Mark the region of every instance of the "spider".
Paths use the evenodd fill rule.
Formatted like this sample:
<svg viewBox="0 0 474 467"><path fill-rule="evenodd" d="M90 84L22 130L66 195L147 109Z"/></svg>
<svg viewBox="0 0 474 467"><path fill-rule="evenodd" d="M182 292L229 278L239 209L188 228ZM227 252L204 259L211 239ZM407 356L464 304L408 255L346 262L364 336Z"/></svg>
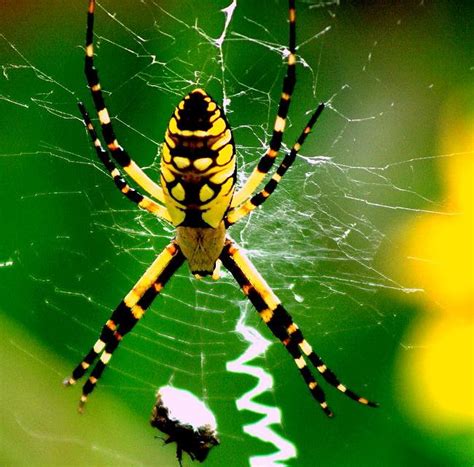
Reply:
<svg viewBox="0 0 474 467"><path fill-rule="evenodd" d="M85 73L108 151L104 149L84 105L78 104L86 127L97 154L119 189L128 199L153 215L169 222L176 228L176 235L158 256L119 304L103 327L98 339L69 377L63 382L67 386L75 384L98 359L82 389L78 411L83 412L86 402L124 336L131 331L177 269L187 260L191 271L197 278L210 275L217 279L220 264L226 267L276 338L280 340L293 359L312 396L328 416L334 415L326 401L324 393L307 365L308 360L326 381L350 398L362 404L373 407L379 405L358 395L341 383L335 375L314 351L278 298L244 253L227 233L227 229L267 200L294 161L300 149L324 108L324 103L319 104L301 134L261 190L257 190L269 173L280 149L296 78L296 27L295 0L289 0L289 50L286 73L272 135L267 149L250 175L240 189L235 190L236 174L235 147L232 132L223 111L203 89L194 89L179 102L169 122L161 152L160 185L151 180L133 160L117 140L101 89L98 73L94 65L93 31L95 0L89 0L85 53ZM128 185L116 163L122 168L130 178L155 200L140 193Z"/></svg>

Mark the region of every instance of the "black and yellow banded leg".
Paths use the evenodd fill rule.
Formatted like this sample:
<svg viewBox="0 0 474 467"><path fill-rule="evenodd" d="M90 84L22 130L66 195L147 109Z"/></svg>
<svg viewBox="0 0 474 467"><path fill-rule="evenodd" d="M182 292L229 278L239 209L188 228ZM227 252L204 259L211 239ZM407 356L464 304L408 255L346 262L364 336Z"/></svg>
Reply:
<svg viewBox="0 0 474 467"><path fill-rule="evenodd" d="M227 215L225 221L227 227L235 223L266 201L274 191L284 175L294 162L298 153L319 117L324 109L324 105L322 102L313 114L291 150L284 158L271 178L260 192L256 194L243 204L230 210Z"/></svg>
<svg viewBox="0 0 474 467"><path fill-rule="evenodd" d="M284 79L282 92L274 125L272 134L267 151L262 157L258 164L244 184L237 192L234 196L232 202L232 207L238 206L248 200L259 186L272 166L281 146L292 95L296 82L296 19L295 0L289 0L289 52L287 62L287 73Z"/></svg>
<svg viewBox="0 0 474 467"><path fill-rule="evenodd" d="M238 282L244 293L255 307L263 320L274 334L285 346L292 356L313 396L318 402L323 410L328 416L332 416L332 412L328 406L323 392L308 367L303 355L304 354L322 375L327 382L357 402L376 408L377 404L359 396L342 384L314 351L304 337L300 329L282 305L277 297L249 260L233 242L228 240L221 255L222 263L231 273Z"/></svg>
<svg viewBox="0 0 474 467"><path fill-rule="evenodd" d="M164 203L164 197L162 188L147 176L143 171L130 157L126 150L121 147L116 137L108 111L106 107L99 80L98 72L94 65L93 29L95 5L95 0L89 0L89 5L87 17L86 45L85 50L85 73L99 119L103 136L107 146L115 160L136 183L160 202Z"/></svg>
<svg viewBox="0 0 474 467"><path fill-rule="evenodd" d="M358 395L339 381L339 380L332 370L328 368L321 358L316 354L311 346L304 337L298 326L293 320L287 311L282 307L272 316L272 321L275 321L275 325L285 329L288 337L287 339L288 345L297 346L328 383L349 397L359 403L373 407L378 407L378 404Z"/></svg>
<svg viewBox="0 0 474 467"><path fill-rule="evenodd" d="M220 257L223 264L235 278L244 293L248 298L272 332L285 346L287 350L293 358L296 365L299 371L306 383L312 395L319 404L323 411L329 416L333 415L326 402L324 393L308 367L299 347L289 339L287 329L279 323L278 316L282 313L286 313L277 297L255 268L233 241L228 240Z"/></svg>
<svg viewBox="0 0 474 467"><path fill-rule="evenodd" d="M71 376L64 381L64 385L69 386L75 384L86 372L100 354L100 359L92 371L90 378L84 385L79 410L82 411L88 395L92 391L123 336L129 332L139 320L169 279L184 261L184 257L177 245L173 242L165 248L131 290L120 303L107 321L102 330L99 338L80 364L75 368Z"/></svg>
<svg viewBox="0 0 474 467"><path fill-rule="evenodd" d="M308 342L304 338L301 332L293 322L292 329L297 328L294 332L290 334L290 340L294 345L298 345L303 352L327 382L347 396L357 402L372 407L378 407L379 404L360 396L339 381L339 380L332 370L328 368L320 357L314 351Z"/></svg>
<svg viewBox="0 0 474 467"><path fill-rule="evenodd" d="M314 399L318 402L321 408L328 417L333 417L333 413L326 401L325 394L323 390L317 382L306 363L300 349L292 342L282 338L282 342L294 360Z"/></svg>
<svg viewBox="0 0 474 467"><path fill-rule="evenodd" d="M159 217L171 222L171 219L166 208L138 191L130 187L125 180L119 170L114 163L109 157L108 153L102 146L90 117L83 103L79 101L78 106L82 115L84 122L97 154L99 158L112 177L115 184L122 194L141 208Z"/></svg>

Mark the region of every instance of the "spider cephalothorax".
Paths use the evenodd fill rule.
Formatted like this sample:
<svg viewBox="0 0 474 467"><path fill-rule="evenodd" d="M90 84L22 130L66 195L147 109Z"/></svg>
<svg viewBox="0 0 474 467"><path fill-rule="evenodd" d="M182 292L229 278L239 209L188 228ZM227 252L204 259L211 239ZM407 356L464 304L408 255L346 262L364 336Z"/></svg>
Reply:
<svg viewBox="0 0 474 467"><path fill-rule="evenodd" d="M97 71L94 66L93 31L95 0L89 0L86 40L85 72L107 148L103 148L83 103L78 104L98 156L111 175L117 187L127 198L152 214L171 223L176 229L176 235L119 304L103 327L98 340L66 380L65 385L71 385L84 375L90 366L99 358L83 388L79 407L82 412L86 401L125 334L131 331L177 269L187 260L193 273L197 276L212 274L219 260L233 276L270 330L282 343L290 354L312 395L327 415L332 415L321 389L308 366L308 360L329 384L361 404L372 406L377 405L359 396L342 384L314 351L278 298L249 260L227 233L227 229L267 200L294 161L300 149L324 108L323 104L319 105L291 149L282 159L278 167L262 186L280 150L287 117L296 80L296 23L295 0L289 0L289 49L286 73L271 138L257 165L240 189L235 190L235 148L231 130L224 114L215 101L202 89L194 89L179 103L169 122L161 154L161 186L151 180L120 145L117 139L104 101ZM130 187L115 163L121 166L132 180L150 194L151 198Z"/></svg>

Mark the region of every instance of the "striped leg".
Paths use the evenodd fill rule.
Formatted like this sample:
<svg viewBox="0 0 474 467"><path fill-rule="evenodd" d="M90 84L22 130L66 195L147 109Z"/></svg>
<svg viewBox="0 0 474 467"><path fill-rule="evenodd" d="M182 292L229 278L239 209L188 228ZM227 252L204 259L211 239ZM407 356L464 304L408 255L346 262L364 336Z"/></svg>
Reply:
<svg viewBox="0 0 474 467"><path fill-rule="evenodd" d="M221 256L222 263L231 273L238 282L244 293L255 307L263 320L274 334L284 345L293 358L311 393L320 405L324 412L329 416L333 415L326 402L324 394L308 367L303 354L310 360L327 382L359 403L373 407L377 407L377 404L359 396L342 384L314 351L305 339L302 333L266 282L248 259L231 240L227 241Z"/></svg>
<svg viewBox="0 0 474 467"><path fill-rule="evenodd" d="M282 92L275 121L272 135L268 149L242 187L236 193L232 201L232 207L238 206L247 200L255 191L271 168L281 146L283 134L286 125L286 121L293 91L296 83L296 74L295 70L296 60L296 19L295 0L289 0L289 52L287 64L287 73L284 79Z"/></svg>
<svg viewBox="0 0 474 467"><path fill-rule="evenodd" d="M94 65L93 29L95 5L95 0L89 0L89 5L87 19L86 44L85 51L85 73L102 129L102 133L107 146L115 160L136 183L160 202L164 203L164 198L162 188L150 179L134 161L130 157L126 150L121 147L116 137L107 108L106 107L99 80L98 72Z"/></svg>
<svg viewBox="0 0 474 467"><path fill-rule="evenodd" d="M112 177L117 188L130 200L142 208L159 217L171 222L171 219L167 210L165 207L157 203L148 197L143 195L139 192L129 186L124 179L121 173L109 157L107 152L102 146L92 122L86 109L83 103L79 101L78 105L82 115L85 124L97 154L99 158Z"/></svg>
<svg viewBox="0 0 474 467"><path fill-rule="evenodd" d="M64 385L69 386L75 384L77 380L81 378L100 354L100 358L83 387L83 391L78 410L82 411L88 396L92 391L124 335L131 331L169 279L184 261L184 257L177 245L173 242L165 248L121 302L104 325L99 338L80 364L74 370L71 377L64 380Z"/></svg>
<svg viewBox="0 0 474 467"><path fill-rule="evenodd" d="M278 168L263 189L243 204L230 210L226 217L226 225L227 227L235 223L243 217L247 215L253 210L265 202L276 188L281 179L295 160L298 153L311 130L322 112L325 104L321 103L311 117L306 126L289 153L284 158Z"/></svg>

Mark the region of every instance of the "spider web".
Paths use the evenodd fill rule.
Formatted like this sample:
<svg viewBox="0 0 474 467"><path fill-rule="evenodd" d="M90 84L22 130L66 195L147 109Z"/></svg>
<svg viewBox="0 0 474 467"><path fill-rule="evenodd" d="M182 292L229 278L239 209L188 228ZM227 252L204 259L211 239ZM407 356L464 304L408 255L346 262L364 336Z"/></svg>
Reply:
<svg viewBox="0 0 474 467"><path fill-rule="evenodd" d="M358 33L356 47L344 36L355 32L347 25L354 12L336 2L298 1L298 79L285 138L285 150L292 144L320 100L328 106L289 174L265 206L231 229L231 235L245 250L303 330L309 342L349 385L368 397L382 393L383 387L374 376L386 364L383 349L404 344L397 341L407 318L397 314L389 304L406 294L420 292L397 281L387 263L391 250L397 248L396 225L415 213L442 212L434 199L435 187L427 188L418 181L433 170L433 161L446 156L426 152L429 121L422 121L417 135L408 134L403 118L416 105L430 106L440 96L431 77L422 75L409 91L392 82L386 59L401 60L389 40L405 44L412 25L404 26L404 20L425 11L424 5L411 6L408 12L394 7L392 19L373 26L367 34ZM19 289L29 291L23 302L10 305L19 313L13 317L31 327L53 349L75 364L93 342L109 313L174 234L171 227L138 210L117 192L91 149L74 104L81 98L93 110L82 73L82 46L85 17L82 3L65 12L52 2L53 22L69 31L59 43L47 31L41 44L32 44L29 36L5 32L0 38L2 127L11 129L10 141L0 152L0 161L7 175L3 194L15 193L15 210L5 207L7 237L1 249L0 265ZM123 404L148 417L157 387L170 383L202 397L216 414L221 444L209 457L208 465L271 465L288 462L299 452L298 465L309 465L316 449L303 440L316 438L331 445L326 422L308 394L288 354L271 336L225 271L220 281L195 281L183 266L118 351L90 403L88 411L99 411L98 392L118 395ZM224 106L237 144L240 182L250 173L270 137L287 57L287 4L282 1L264 0L258 11L246 1L176 2L144 0L121 2L101 1L96 16L97 66L118 137L139 164L155 179L159 170L159 145L173 108L186 92L199 85ZM327 398L348 424L362 415L329 388ZM312 424L302 436L300 420L311 412ZM62 367L52 369L60 377L66 376ZM46 29L45 11L39 23Z"/></svg>

